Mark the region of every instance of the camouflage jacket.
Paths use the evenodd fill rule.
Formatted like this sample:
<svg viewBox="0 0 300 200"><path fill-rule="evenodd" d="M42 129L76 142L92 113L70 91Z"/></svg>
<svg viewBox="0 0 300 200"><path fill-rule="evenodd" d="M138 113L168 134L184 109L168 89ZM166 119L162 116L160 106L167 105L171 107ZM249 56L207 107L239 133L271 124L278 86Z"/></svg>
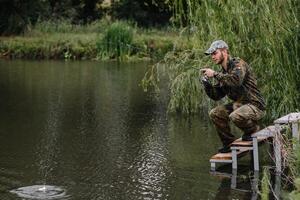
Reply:
<svg viewBox="0 0 300 200"><path fill-rule="evenodd" d="M251 103L257 107L261 110L265 110L265 103L263 98L260 92L257 87L256 79L255 79L250 67L246 62L241 59L237 58L230 58L227 64L227 71L223 67L221 71L215 73L214 77L217 81L217 84L213 85L207 81L203 81L204 87L206 92L208 96L214 100L219 100L227 95L230 99L236 102L243 104Z"/></svg>

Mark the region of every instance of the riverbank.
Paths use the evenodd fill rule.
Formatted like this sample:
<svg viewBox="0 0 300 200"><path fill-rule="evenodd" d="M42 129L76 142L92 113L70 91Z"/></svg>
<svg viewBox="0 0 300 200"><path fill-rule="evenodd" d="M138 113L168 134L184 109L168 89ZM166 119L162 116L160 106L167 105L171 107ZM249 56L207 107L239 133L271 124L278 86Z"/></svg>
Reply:
<svg viewBox="0 0 300 200"><path fill-rule="evenodd" d="M168 51L173 50L176 43L176 50L182 50L188 48L187 38L180 36L177 30L165 28L164 30L152 29L141 29L129 23L123 22L119 23L121 27L121 31L116 33L117 37L121 37L122 26L130 30L132 39L125 43L120 39L116 41L107 41L107 34L114 24L102 21L98 21L88 25L75 25L65 22L58 23L50 22L39 22L33 27L28 29L23 36L4 37L0 37L0 57L8 59L49 59L94 60L108 60L119 59L121 55L123 60L147 60L152 59L156 60L162 58ZM119 43L113 45L117 48L126 47L127 51L123 55L107 53L107 49L101 47L113 44L111 43Z"/></svg>

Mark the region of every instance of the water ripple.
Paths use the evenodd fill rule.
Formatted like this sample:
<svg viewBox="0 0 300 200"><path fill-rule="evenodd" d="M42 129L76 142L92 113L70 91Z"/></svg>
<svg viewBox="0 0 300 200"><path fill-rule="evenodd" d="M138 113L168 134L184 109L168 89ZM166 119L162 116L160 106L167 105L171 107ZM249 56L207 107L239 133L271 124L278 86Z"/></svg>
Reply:
<svg viewBox="0 0 300 200"><path fill-rule="evenodd" d="M66 194L65 190L61 188L56 186L46 185L32 185L34 186L29 186L23 187L9 191L13 193L14 193L20 197L22 198L35 199L51 200L52 199L59 199L68 197Z"/></svg>

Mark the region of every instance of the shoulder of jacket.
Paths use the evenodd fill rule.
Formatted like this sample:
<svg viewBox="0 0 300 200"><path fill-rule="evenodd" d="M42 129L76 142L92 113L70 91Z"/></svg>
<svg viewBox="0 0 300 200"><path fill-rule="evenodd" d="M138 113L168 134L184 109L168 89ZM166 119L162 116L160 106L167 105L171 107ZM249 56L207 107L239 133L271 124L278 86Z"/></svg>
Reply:
<svg viewBox="0 0 300 200"><path fill-rule="evenodd" d="M231 60L233 64L237 64L241 62L243 60L238 57L233 57Z"/></svg>
<svg viewBox="0 0 300 200"><path fill-rule="evenodd" d="M246 67L247 69L247 63L242 59L238 57L234 57L233 59L232 57L232 63L233 67L238 67L238 68L242 67Z"/></svg>

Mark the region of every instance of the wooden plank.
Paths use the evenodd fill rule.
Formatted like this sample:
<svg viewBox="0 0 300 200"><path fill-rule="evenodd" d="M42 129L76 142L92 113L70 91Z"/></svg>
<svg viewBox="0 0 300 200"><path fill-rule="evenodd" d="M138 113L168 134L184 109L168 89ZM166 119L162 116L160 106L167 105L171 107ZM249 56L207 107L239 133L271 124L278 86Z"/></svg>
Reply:
<svg viewBox="0 0 300 200"><path fill-rule="evenodd" d="M285 127L285 125L281 125L276 128L274 125L270 125L272 126L269 126L253 134L252 133L252 137L274 137L276 132L279 131L281 132Z"/></svg>
<svg viewBox="0 0 300 200"><path fill-rule="evenodd" d="M232 159L232 155L231 152L227 152L229 153L218 153L212 156L210 160L230 160ZM243 149L242 149L239 151L237 151L237 156L241 156L241 154L249 151L249 149L245 148Z"/></svg>
<svg viewBox="0 0 300 200"><path fill-rule="evenodd" d="M242 138L240 138L236 140L232 143L231 144L230 146L244 146L248 147L253 146L253 141L243 141ZM258 143L261 143L267 140L269 138L265 136L259 136L258 138L257 136Z"/></svg>
<svg viewBox="0 0 300 200"><path fill-rule="evenodd" d="M236 140L232 143L231 142L231 146L252 146L252 141L242 141L242 138L240 138Z"/></svg>
<svg viewBox="0 0 300 200"><path fill-rule="evenodd" d="M275 158L276 170L275 168L276 173L280 174L282 171L281 164L282 166L281 159L281 142L279 132L276 132L274 138L274 150ZM279 128L280 125L279 124L275 124L275 126Z"/></svg>
<svg viewBox="0 0 300 200"><path fill-rule="evenodd" d="M300 120L300 113L291 113L278 119L273 122L276 124L283 124L290 123L299 122Z"/></svg>
<svg viewBox="0 0 300 200"><path fill-rule="evenodd" d="M211 159L212 160L231 160L232 158L231 152L227 153L218 153L212 156Z"/></svg>
<svg viewBox="0 0 300 200"><path fill-rule="evenodd" d="M252 133L252 137L258 137L262 136L269 137L274 137L274 132L276 131L276 127L274 125L270 125L272 126L269 126L253 134Z"/></svg>
<svg viewBox="0 0 300 200"><path fill-rule="evenodd" d="M215 166L216 163L232 163L232 160L227 160L215 159L211 159L209 160L212 166L213 164Z"/></svg>

